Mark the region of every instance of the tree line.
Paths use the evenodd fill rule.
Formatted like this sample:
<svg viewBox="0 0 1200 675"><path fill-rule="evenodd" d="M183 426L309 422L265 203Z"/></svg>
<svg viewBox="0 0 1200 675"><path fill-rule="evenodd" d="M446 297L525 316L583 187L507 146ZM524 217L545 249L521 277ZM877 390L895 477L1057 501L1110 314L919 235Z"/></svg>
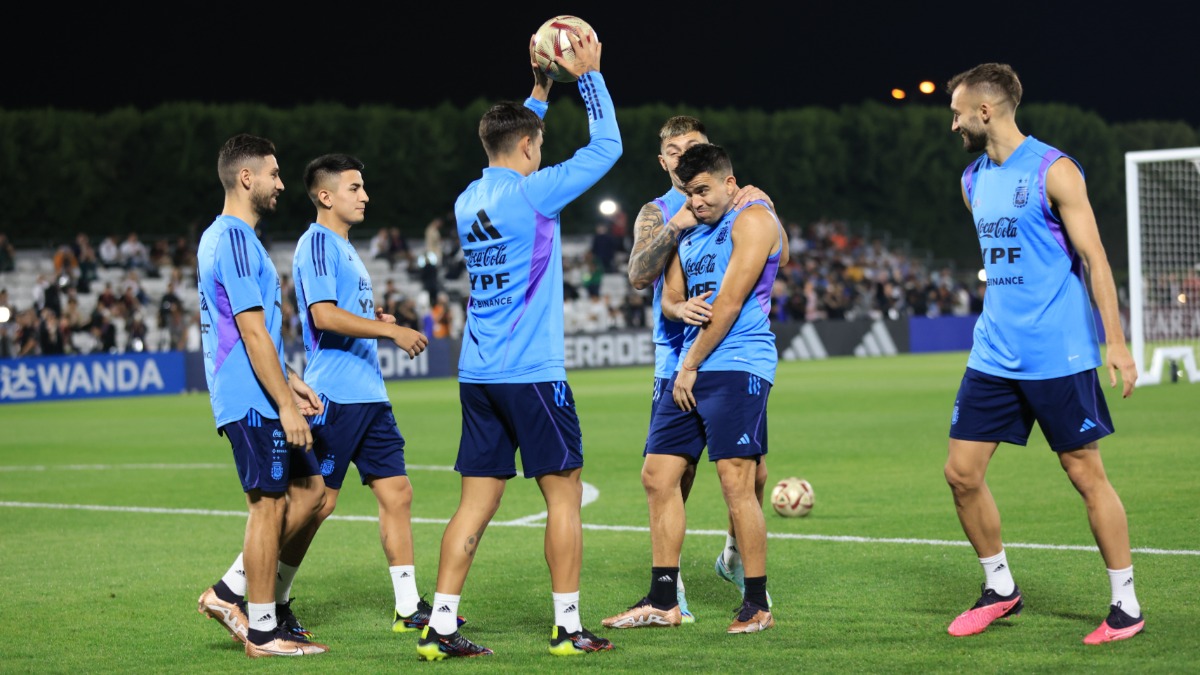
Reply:
<svg viewBox="0 0 1200 675"><path fill-rule="evenodd" d="M70 241L80 231L96 237L137 231L143 239L198 235L222 209L223 197L215 167L218 148L228 136L247 131L275 141L285 186L277 212L263 222L268 234L276 240L299 236L314 215L301 180L309 159L328 152L346 152L362 158L370 205L362 239L382 227L399 226L406 237L420 238L426 222L449 212L458 193L479 175L487 160L477 136L478 121L490 102L479 100L463 108L447 104L418 110L381 106L349 107L331 102L283 109L254 104L171 103L145 110L124 108L98 113L53 109L0 111L0 182L8 191L10 202L0 213L0 230L20 246L49 246ZM868 102L836 108L810 107L773 112L650 105L617 109L625 150L618 164L601 182L562 214L565 234L589 234L600 217L596 208L603 198L616 199L632 222L640 206L669 187L657 160L659 127L668 116L691 113L706 122L711 140L729 149L740 184L756 184L771 196L782 219L803 225L821 218L843 219L858 229L884 234L944 260L977 265L976 238L959 191L959 176L973 156L963 152L960 138L950 132L951 116L946 106L914 104L895 106ZM1021 130L1055 146L1082 162L1102 235L1115 268L1126 265L1124 152L1200 145L1200 130L1178 120L1109 124L1095 113L1065 104L1026 104L1017 114ZM580 103L566 95L551 100L542 166L563 161L587 140L587 122Z"/></svg>

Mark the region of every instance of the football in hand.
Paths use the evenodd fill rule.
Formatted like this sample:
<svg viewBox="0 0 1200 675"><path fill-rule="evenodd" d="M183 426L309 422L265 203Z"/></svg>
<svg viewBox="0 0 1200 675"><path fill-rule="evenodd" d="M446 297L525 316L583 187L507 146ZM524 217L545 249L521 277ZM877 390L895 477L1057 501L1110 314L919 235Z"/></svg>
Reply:
<svg viewBox="0 0 1200 675"><path fill-rule="evenodd" d="M570 38L572 33L581 39L593 31L590 25L580 18L569 15L560 15L547 20L535 33L534 58L539 69L554 81L566 83L573 82L577 79L573 74L562 68L555 60L556 55L567 61L572 61L575 57L573 44Z"/></svg>
<svg viewBox="0 0 1200 675"><path fill-rule="evenodd" d="M814 495L812 487L809 481L795 477L789 477L778 482L774 487L771 493L771 504L776 513L785 517L806 517L811 511L814 504Z"/></svg>

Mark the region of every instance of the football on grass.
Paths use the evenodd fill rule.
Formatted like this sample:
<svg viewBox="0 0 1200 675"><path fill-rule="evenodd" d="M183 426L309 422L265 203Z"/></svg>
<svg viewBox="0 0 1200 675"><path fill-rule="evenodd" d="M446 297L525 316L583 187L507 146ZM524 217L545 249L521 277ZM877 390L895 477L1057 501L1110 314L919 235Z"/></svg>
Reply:
<svg viewBox="0 0 1200 675"><path fill-rule="evenodd" d="M535 34L534 57L539 68L554 81L568 83L578 79L572 74L559 66L554 56L560 56L567 61L574 60L574 46L569 36L572 32L581 39L593 30L589 24L576 16L566 15L558 15L544 22Z"/></svg>
<svg viewBox="0 0 1200 675"><path fill-rule="evenodd" d="M771 504L776 513L785 517L806 517L811 511L814 504L814 496L813 489L809 481L795 477L789 477L778 482L774 487L771 494Z"/></svg>

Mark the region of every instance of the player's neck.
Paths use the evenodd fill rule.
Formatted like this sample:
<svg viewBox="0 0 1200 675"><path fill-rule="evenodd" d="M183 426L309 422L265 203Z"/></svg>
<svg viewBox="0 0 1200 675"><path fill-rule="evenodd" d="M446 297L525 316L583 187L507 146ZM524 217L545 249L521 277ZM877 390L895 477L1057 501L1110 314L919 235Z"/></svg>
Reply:
<svg viewBox="0 0 1200 675"><path fill-rule="evenodd" d="M249 204L227 197L224 204L222 215L236 217L244 222L252 228L256 227L260 217L256 210Z"/></svg>
<svg viewBox="0 0 1200 675"><path fill-rule="evenodd" d="M318 217L316 222L320 225L338 234L344 239L349 239L348 235L351 225L335 218L326 218Z"/></svg>
<svg viewBox="0 0 1200 675"><path fill-rule="evenodd" d="M1027 137L1014 125L1013 125L989 136L986 152L991 160L997 164L1002 165L1024 141Z"/></svg>

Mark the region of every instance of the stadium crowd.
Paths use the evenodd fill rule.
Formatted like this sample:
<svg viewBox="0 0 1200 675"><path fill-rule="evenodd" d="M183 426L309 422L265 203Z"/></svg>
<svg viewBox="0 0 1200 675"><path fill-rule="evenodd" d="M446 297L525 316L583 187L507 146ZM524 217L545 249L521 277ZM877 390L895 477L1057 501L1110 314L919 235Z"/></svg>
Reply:
<svg viewBox="0 0 1200 675"><path fill-rule="evenodd" d="M199 349L194 241L188 235L144 241L135 231L121 237L110 235L95 243L84 233L50 250L19 251L0 232L0 358L46 355ZM884 239L855 234L844 220L821 219L806 226L788 222L790 264L779 270L772 292L772 318L780 323L978 314L981 310L984 284L948 268L932 269L925 261L885 246ZM370 266L378 304L401 323L434 338L461 337L469 288L462 251L447 214L430 220L419 239L406 239L398 227L382 227L366 241L355 243ZM621 214L598 223L592 236L564 237L565 326L568 333L651 326L651 292L632 289L623 266L633 239ZM268 245L283 283L285 340L300 340L300 322L291 275L291 251L285 241Z"/></svg>

